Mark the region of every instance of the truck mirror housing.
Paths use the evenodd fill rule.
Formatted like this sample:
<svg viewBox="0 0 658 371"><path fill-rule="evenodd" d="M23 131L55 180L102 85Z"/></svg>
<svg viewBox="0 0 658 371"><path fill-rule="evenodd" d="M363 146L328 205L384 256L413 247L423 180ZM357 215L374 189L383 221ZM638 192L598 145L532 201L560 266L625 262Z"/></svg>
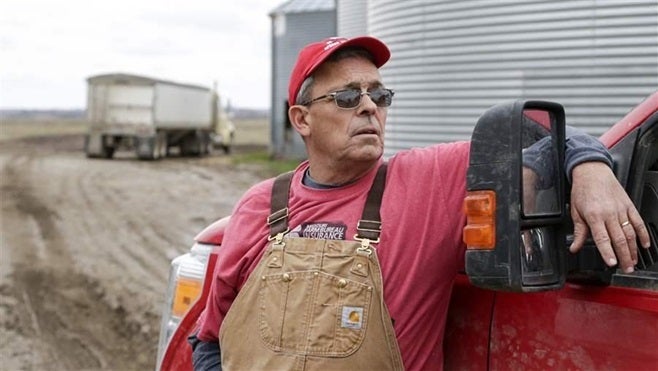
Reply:
<svg viewBox="0 0 658 371"><path fill-rule="evenodd" d="M565 116L563 107L559 104L543 101L519 100L497 105L489 109L480 117L472 134L469 167L467 174L467 194L464 204L467 221L463 234L467 249L465 258L466 272L472 284L484 288L498 290L528 292L556 289L564 285L566 274L565 222L567 215L566 210L564 164L565 132Z"/></svg>

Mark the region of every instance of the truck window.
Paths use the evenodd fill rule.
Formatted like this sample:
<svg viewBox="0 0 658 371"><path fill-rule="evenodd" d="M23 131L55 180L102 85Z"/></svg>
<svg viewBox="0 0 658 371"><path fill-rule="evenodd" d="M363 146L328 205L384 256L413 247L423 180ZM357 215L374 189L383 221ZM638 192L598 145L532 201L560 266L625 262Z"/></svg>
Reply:
<svg viewBox="0 0 658 371"><path fill-rule="evenodd" d="M568 280L574 282L590 281L616 286L655 290L658 291L658 114L654 114L639 130L639 136L632 150L628 155L632 157L626 189L639 211L649 231L652 246L648 249L639 248L638 261L635 272L628 274L618 272L616 268L607 268L592 243L576 255L570 257Z"/></svg>
<svg viewBox="0 0 658 371"><path fill-rule="evenodd" d="M639 211L649 230L652 246L647 250L641 248L638 258L638 269L647 271L658 272L658 248L657 244L658 240L658 124L654 124L640 139L636 148L634 156L634 171L631 172L631 178L629 182L629 191L637 205L639 200ZM654 118L658 121L658 117Z"/></svg>

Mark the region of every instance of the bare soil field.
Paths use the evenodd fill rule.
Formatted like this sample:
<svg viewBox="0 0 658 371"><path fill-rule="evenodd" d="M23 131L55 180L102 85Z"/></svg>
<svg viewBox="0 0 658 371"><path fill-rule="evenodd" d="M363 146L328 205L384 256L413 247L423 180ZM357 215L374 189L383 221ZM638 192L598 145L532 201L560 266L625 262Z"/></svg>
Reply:
<svg viewBox="0 0 658 371"><path fill-rule="evenodd" d="M114 160L87 159L82 152L84 126L79 123L58 124L1 122L0 138L0 370L154 370L160 318L170 259L188 250L194 236L209 223L230 213L234 204L247 188L270 174L259 165L233 165L230 156L218 153L202 158L169 158L152 162L137 161L132 155L119 153ZM237 122L235 154L255 149L264 149L269 137L266 121L243 124Z"/></svg>

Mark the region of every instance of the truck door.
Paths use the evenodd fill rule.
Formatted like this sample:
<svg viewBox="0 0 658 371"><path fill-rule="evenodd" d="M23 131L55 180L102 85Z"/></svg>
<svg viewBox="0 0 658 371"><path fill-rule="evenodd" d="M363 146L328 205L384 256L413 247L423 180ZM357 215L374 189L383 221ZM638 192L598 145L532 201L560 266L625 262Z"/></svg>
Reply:
<svg viewBox="0 0 658 371"><path fill-rule="evenodd" d="M640 212L650 232L652 246L647 250L641 248L635 272L626 274L615 268L606 267L592 241L578 254L567 257L567 276L565 285L561 290L535 293L518 293L500 292L496 294L492 320L489 368L493 370L534 369L581 369L588 370L607 369L628 370L655 369L658 365L658 117L658 93L651 97L656 104L646 117L611 148L615 164L615 173Z"/></svg>

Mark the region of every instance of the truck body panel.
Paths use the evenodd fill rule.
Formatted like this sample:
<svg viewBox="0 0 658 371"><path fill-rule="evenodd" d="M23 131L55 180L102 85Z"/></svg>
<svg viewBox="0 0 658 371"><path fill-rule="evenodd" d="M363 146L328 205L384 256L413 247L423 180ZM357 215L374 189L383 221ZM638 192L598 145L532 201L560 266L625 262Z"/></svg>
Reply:
<svg viewBox="0 0 658 371"><path fill-rule="evenodd" d="M563 289L538 293L498 293L491 325L490 370L526 369L631 370L647 369L650 364L656 366L658 339L658 292L608 286L600 287L567 283Z"/></svg>
<svg viewBox="0 0 658 371"><path fill-rule="evenodd" d="M154 87L153 109L154 117L153 123L156 128L192 128L211 129L212 121L212 91L208 89L197 89L163 83L157 83Z"/></svg>
<svg viewBox="0 0 658 371"><path fill-rule="evenodd" d="M103 85L89 85L90 103L88 107L88 118L93 129L106 133L110 133L118 135L125 134L133 135L137 133L137 127L153 126L154 122L153 111L153 102L154 90L152 86L118 85Z"/></svg>

